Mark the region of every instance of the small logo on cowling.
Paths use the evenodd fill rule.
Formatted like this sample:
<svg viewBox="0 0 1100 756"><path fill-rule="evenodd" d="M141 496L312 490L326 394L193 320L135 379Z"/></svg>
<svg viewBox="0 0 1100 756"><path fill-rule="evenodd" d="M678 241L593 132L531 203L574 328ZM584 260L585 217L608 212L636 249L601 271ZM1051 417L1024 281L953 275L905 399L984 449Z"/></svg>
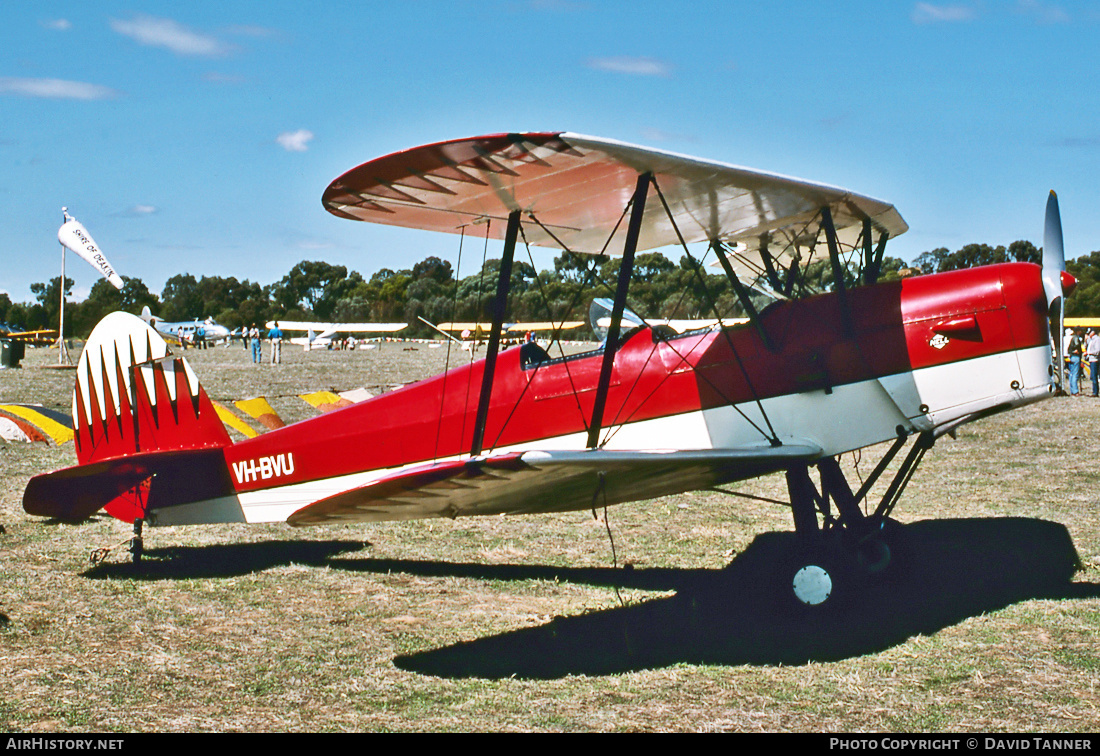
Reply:
<svg viewBox="0 0 1100 756"><path fill-rule="evenodd" d="M942 349L949 343L949 339L942 334L937 334L929 341L929 345L936 349Z"/></svg>

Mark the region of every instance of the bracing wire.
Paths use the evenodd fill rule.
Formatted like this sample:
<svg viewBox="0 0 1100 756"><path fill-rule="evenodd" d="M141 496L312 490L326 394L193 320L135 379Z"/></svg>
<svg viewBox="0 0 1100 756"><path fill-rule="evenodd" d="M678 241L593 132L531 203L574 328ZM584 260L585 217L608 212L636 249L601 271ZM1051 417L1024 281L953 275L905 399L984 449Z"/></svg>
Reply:
<svg viewBox="0 0 1100 756"><path fill-rule="evenodd" d="M475 322L479 322L482 305L482 292L485 266L490 235L491 219L486 218L486 229L481 267L479 274L477 294L477 313ZM466 394L463 406L468 408L472 381L468 380L466 388ZM462 412L463 417L460 438L465 438L465 430L468 412ZM470 363L474 363L474 351L476 347L476 328L474 346L471 350Z"/></svg>
<svg viewBox="0 0 1100 756"><path fill-rule="evenodd" d="M448 339L440 401L439 415L437 423L436 440L433 454L433 458L438 458L439 439L441 435L443 415L444 411L450 359L453 342ZM462 255L465 232L465 224L460 228L460 237L454 276L455 282L454 294L452 298L452 313L451 318L452 322L457 321L457 307Z"/></svg>
<svg viewBox="0 0 1100 756"><path fill-rule="evenodd" d="M612 531L610 527L608 512L608 507L606 493L606 477L604 471L599 471L597 486L593 493L592 506L592 510L593 518L599 520L597 513L598 500L602 497L603 521L610 545L612 554L613 565L613 569L617 570L617 554ZM616 596L621 606L626 606L617 585L613 585Z"/></svg>

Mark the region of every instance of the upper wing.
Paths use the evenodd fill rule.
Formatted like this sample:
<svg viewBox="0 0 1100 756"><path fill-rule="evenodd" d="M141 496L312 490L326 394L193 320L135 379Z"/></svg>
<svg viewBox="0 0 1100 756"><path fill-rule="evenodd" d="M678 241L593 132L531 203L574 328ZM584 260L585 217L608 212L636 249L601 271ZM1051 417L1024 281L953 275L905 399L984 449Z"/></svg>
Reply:
<svg viewBox="0 0 1100 756"><path fill-rule="evenodd" d="M365 163L334 180L323 194L323 205L336 216L379 223L455 233L475 221L490 220L486 234L503 239L507 215L515 209L524 212L524 236L530 244L599 254L621 218L641 172L652 172L675 222L675 228L659 202L647 202L637 251L678 244L677 228L687 243L720 239L743 248L738 267L759 271L753 259L763 244L777 261L818 228L815 220L823 207L829 207L840 243L851 248L858 243L866 220L876 232L893 238L908 228L892 205L835 187L603 139L568 133L527 133L484 136L417 147ZM613 244L607 251L617 255Z"/></svg>
<svg viewBox="0 0 1100 756"><path fill-rule="evenodd" d="M814 444L739 449L676 451L535 451L511 453L488 458L442 462L405 470L301 508L287 519L292 526L338 521L375 521L475 515L537 513L579 510L699 489L774 472L795 463L817 459L823 451Z"/></svg>
<svg viewBox="0 0 1100 756"><path fill-rule="evenodd" d="M372 333L395 332L407 327L407 323L345 323L298 321L285 321L268 321L264 328L271 329L278 322L280 329L288 331L313 331L320 332L324 337L336 333Z"/></svg>

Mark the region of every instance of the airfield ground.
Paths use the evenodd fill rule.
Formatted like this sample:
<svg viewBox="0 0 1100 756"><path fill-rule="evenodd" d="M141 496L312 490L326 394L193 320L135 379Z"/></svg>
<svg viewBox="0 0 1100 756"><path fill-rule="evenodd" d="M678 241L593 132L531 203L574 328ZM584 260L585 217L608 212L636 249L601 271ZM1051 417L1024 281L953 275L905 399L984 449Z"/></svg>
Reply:
<svg viewBox="0 0 1100 756"><path fill-rule="evenodd" d="M21 495L29 476L74 463L72 447L0 443L0 731L759 731L1096 731L1100 711L1100 400L1058 398L964 427L932 448L895 513L901 523L892 568L837 611L807 614L794 609L771 590L791 542L791 519L783 506L722 493L698 493L611 508L608 527L590 513L328 527L226 526L146 530L146 559L136 567L120 545L97 567L88 562L91 550L125 542L131 527L102 515L72 526L24 515ZM313 414L295 394L320 389L376 388L425 377L442 369L447 349L389 343L377 351L303 353L288 347L282 366L253 366L241 346L186 353L214 400L266 395L288 420ZM0 371L0 400L70 407L73 372L47 369L57 352L29 349L22 369ZM781 475L736 487L757 497L786 498ZM843 461L865 478L882 452L874 448Z"/></svg>

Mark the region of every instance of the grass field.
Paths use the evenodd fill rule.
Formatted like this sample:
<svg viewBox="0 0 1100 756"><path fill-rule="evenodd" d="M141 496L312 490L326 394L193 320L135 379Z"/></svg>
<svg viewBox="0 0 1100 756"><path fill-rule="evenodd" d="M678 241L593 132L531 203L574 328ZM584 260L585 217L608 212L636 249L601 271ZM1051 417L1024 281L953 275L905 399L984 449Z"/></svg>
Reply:
<svg viewBox="0 0 1100 756"><path fill-rule="evenodd" d="M792 547L790 512L781 506L716 491L612 507L605 522L589 513L296 529L288 526L211 526L146 530L146 560L133 566L123 544L131 526L101 515L74 526L24 515L20 499L29 476L75 463L71 446L0 443L0 731L846 731L1095 731L1100 720L1100 529L1096 465L1100 464L1100 400L1058 398L964 427L929 451L894 515L901 523L892 568L834 612L797 612L771 588ZM312 390L384 387L433 374L443 367L447 349L389 343L376 351L304 353L287 348L282 366L253 366L241 347L186 353L213 399L226 401L266 394L287 420L314 413L295 394ZM73 372L45 369L57 353L30 349L21 370L0 371L0 400L70 407ZM786 499L782 475L739 485L741 493ZM868 475L882 449L843 460L853 475ZM91 565L90 552L115 546L104 563Z"/></svg>

